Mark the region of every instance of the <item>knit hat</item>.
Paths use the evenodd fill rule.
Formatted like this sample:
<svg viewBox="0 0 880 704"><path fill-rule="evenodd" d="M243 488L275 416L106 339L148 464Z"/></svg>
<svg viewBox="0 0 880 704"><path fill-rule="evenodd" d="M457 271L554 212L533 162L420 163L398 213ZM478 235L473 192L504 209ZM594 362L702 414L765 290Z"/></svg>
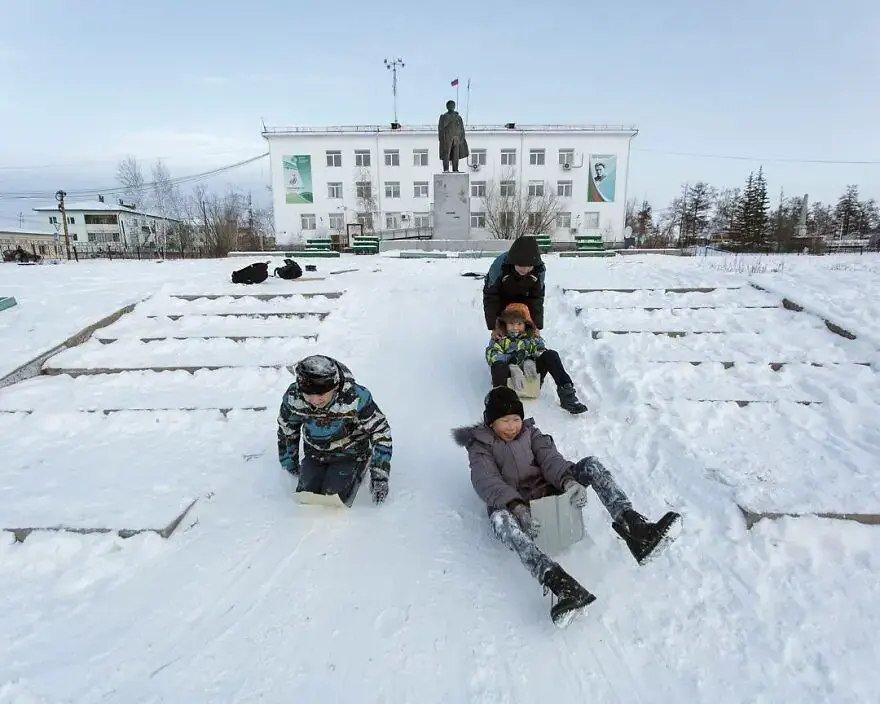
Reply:
<svg viewBox="0 0 880 704"><path fill-rule="evenodd" d="M521 236L514 241L509 250L507 259L508 263L514 266L538 266L542 264L540 249L536 238L532 236Z"/></svg>
<svg viewBox="0 0 880 704"><path fill-rule="evenodd" d="M295 367L295 375L300 393L307 395L317 395L326 393L339 386L341 378L339 368L333 359L323 355L313 355L300 360Z"/></svg>
<svg viewBox="0 0 880 704"><path fill-rule="evenodd" d="M524 408L522 403L515 391L505 386L500 386L492 389L486 396L484 400L484 411L483 418L486 425L490 425L498 419L507 415L517 415L524 420Z"/></svg>

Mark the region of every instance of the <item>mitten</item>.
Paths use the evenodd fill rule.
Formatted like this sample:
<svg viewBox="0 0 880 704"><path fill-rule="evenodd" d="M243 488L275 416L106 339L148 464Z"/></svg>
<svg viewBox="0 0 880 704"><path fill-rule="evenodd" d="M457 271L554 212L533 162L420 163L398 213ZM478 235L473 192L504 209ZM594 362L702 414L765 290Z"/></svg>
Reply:
<svg viewBox="0 0 880 704"><path fill-rule="evenodd" d="M299 473L300 465L298 453L294 455L292 452L288 451L279 458L281 466L292 475L295 475Z"/></svg>
<svg viewBox="0 0 880 704"><path fill-rule="evenodd" d="M577 481L571 478L567 478L563 484L563 490L567 493L570 489L574 489L571 495L570 500L571 504L577 508L583 508L587 502L587 489Z"/></svg>
<svg viewBox="0 0 880 704"><path fill-rule="evenodd" d="M514 515L523 531L531 538L534 539L539 535L541 528L540 522L533 518L531 513L527 505L519 504L513 511Z"/></svg>
<svg viewBox="0 0 880 704"><path fill-rule="evenodd" d="M525 377L522 369L518 366L513 364L509 366L510 370L511 387L518 393L523 391L525 387Z"/></svg>
<svg viewBox="0 0 880 704"><path fill-rule="evenodd" d="M533 379L539 377L539 374L536 367L536 362L532 359L527 359L523 364L523 371L525 378L529 379Z"/></svg>
<svg viewBox="0 0 880 704"><path fill-rule="evenodd" d="M389 487L387 478L383 479L371 478L370 489L374 503L381 504L387 498Z"/></svg>

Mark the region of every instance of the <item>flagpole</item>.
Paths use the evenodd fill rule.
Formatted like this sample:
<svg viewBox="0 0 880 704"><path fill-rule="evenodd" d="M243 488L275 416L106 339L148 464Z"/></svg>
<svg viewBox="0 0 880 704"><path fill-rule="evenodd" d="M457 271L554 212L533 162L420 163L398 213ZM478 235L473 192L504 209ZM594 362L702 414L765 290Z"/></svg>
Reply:
<svg viewBox="0 0 880 704"><path fill-rule="evenodd" d="M470 78L468 78L466 96L466 109L465 124L468 125L469 110L470 88Z"/></svg>
<svg viewBox="0 0 880 704"><path fill-rule="evenodd" d="M456 106L459 107L459 85L457 82L456 87Z"/></svg>

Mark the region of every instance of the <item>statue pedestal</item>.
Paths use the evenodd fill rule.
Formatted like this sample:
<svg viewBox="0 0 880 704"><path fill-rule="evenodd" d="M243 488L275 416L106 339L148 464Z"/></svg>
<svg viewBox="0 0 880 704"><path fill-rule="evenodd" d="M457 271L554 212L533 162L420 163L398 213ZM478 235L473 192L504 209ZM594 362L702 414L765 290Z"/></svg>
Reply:
<svg viewBox="0 0 880 704"><path fill-rule="evenodd" d="M433 239L446 240L471 240L470 219L470 198L469 175L465 172L445 172L435 174L433 182L434 189L433 218Z"/></svg>

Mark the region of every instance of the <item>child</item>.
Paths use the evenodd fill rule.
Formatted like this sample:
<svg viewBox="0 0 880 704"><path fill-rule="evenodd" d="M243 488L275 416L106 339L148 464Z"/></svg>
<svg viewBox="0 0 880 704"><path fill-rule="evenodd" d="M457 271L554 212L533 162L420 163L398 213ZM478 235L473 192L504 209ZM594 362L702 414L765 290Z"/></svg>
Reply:
<svg viewBox="0 0 880 704"><path fill-rule="evenodd" d="M467 449L474 490L487 505L494 534L506 546L517 553L523 564L545 589L555 595L557 602L551 609L551 618L559 627L566 626L596 598L533 543L541 528L530 514L529 502L547 496L560 494L574 488L571 500L574 506L581 509L587 501L586 487L591 485L612 519L612 527L625 542L637 563L641 565L660 554L680 532L681 518L678 513L668 512L656 523L651 523L633 509L629 499L597 457L586 457L575 463L568 461L557 450L551 437L541 432L531 418L525 420L523 405L513 390L500 386L492 389L485 398L482 424L457 428L451 432L456 443Z"/></svg>
<svg viewBox="0 0 880 704"><path fill-rule="evenodd" d="M368 389L356 383L350 370L337 360L320 354L303 358L294 368L296 381L289 386L283 397L278 418L277 436L279 461L289 473L300 476L296 492L305 491L324 494L338 494L346 506L351 506L369 466L371 477L371 491L374 502L378 504L387 498L392 448L392 440L388 421L373 399ZM299 462L299 441L303 427L303 463Z"/></svg>
<svg viewBox="0 0 880 704"><path fill-rule="evenodd" d="M563 409L573 414L581 414L589 409L578 400L575 388L556 350L547 349L543 339L537 332L526 305L521 303L512 303L507 306L498 318L485 354L490 368L493 387L506 386L508 377L514 376L514 384L522 384L520 367L525 376L540 374L541 385L549 372L556 384L558 396Z"/></svg>

